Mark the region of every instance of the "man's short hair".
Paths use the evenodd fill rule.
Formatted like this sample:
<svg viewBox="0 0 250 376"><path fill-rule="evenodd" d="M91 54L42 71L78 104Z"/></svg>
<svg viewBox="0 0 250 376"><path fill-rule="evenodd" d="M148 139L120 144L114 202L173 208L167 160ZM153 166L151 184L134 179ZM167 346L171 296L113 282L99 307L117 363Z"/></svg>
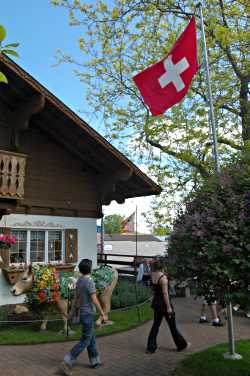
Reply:
<svg viewBox="0 0 250 376"><path fill-rule="evenodd" d="M92 269L92 261L89 259L85 259L81 260L78 266L79 270L81 274L86 275L90 273Z"/></svg>

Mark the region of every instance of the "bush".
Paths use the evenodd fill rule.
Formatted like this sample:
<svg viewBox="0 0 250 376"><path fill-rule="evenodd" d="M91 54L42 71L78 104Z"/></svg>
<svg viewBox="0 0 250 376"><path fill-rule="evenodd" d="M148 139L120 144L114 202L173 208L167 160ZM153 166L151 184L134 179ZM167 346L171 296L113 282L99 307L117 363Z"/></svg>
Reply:
<svg viewBox="0 0 250 376"><path fill-rule="evenodd" d="M178 279L196 279L199 295L205 295L210 302L216 298L222 301L236 300L246 294L249 282L250 257L250 164L241 161L234 166L223 171L219 176L215 176L206 182L200 190L195 193L194 197L186 206L185 212L179 213L170 238L169 253L174 265L173 271Z"/></svg>
<svg viewBox="0 0 250 376"><path fill-rule="evenodd" d="M116 309L121 308L132 306L136 304L136 288L137 290L137 303L141 303L148 299L152 294L151 289L141 284L135 284L134 278L133 280L125 279L119 279L116 287L113 293L111 303L112 309Z"/></svg>

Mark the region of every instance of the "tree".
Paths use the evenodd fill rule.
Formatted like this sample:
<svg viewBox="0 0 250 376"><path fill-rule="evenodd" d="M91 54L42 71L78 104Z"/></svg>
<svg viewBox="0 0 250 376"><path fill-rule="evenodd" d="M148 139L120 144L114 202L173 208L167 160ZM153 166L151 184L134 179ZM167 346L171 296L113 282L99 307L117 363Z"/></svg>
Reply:
<svg viewBox="0 0 250 376"><path fill-rule="evenodd" d="M122 231L122 223L124 219L124 217L120 215L114 214L103 217L105 218L104 219L104 233L108 234L121 233Z"/></svg>
<svg viewBox="0 0 250 376"><path fill-rule="evenodd" d="M246 296L248 292L250 263L250 243L249 239L250 223L249 211L250 207L250 160L248 155L247 162L243 159L231 167L224 170L219 176L215 176L206 181L202 187L196 192L188 204L184 212L180 212L176 220L169 244L168 253L173 265L174 274L180 280L195 279L198 287L198 294L203 295L210 301L218 300L222 302L238 301L242 296Z"/></svg>
<svg viewBox="0 0 250 376"><path fill-rule="evenodd" d="M6 30L1 24L0 27L0 58L2 54L14 56L18 57L19 56L18 53L12 48L15 48L19 46L19 43L14 43L2 45L4 44L2 44L7 34ZM0 83L8 83L8 79L7 78L3 73L4 72L0 72Z"/></svg>
<svg viewBox="0 0 250 376"><path fill-rule="evenodd" d="M207 120L207 96L203 69L196 75L191 89L183 102L169 110L162 116L151 118L132 80L134 75L160 59L168 52L179 34L183 30L191 16L198 12L192 0L153 0L143 1L133 0L99 1L90 4L77 0L52 0L52 4L66 7L69 11L70 25L82 27L82 34L78 42L83 58L78 60L59 51L58 62L66 62L76 65L75 73L88 89L87 100L96 113L102 114L107 134L121 149L137 160L149 165L149 173L164 187L166 192L161 201L155 203L154 210L161 210L164 201L171 216L174 203L171 198L177 190L180 194L179 198L183 200L190 191L200 185L203 180L213 174L214 164ZM250 121L249 88L250 75L249 20L250 6L248 0L210 0L206 5L204 12L214 100L217 123L220 159L222 163L227 163L250 142ZM129 137L129 146L123 141Z"/></svg>

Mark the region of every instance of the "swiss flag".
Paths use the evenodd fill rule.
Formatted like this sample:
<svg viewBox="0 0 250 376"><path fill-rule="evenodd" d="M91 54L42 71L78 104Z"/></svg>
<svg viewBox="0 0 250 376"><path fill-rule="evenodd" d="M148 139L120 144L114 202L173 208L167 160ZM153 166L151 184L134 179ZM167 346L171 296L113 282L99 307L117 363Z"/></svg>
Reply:
<svg viewBox="0 0 250 376"><path fill-rule="evenodd" d="M169 54L162 60L136 75L133 79L139 90L144 100L145 104L147 104L153 116L159 115L163 113L169 108L176 104L184 97L188 90L193 77L198 70L196 34L196 28L195 17L192 17L191 21L174 45Z"/></svg>

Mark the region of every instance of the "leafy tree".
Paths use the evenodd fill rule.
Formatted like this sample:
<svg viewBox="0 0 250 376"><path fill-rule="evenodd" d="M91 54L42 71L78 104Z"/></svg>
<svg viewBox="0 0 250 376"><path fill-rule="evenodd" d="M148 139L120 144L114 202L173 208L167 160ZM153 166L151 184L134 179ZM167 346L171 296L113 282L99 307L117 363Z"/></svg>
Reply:
<svg viewBox="0 0 250 376"><path fill-rule="evenodd" d="M209 179L194 195L193 199L187 204L185 212L180 212L174 225L174 230L171 235L168 252L176 277L181 280L191 279L195 278L198 286L198 293L205 296L211 301L217 299L228 302L233 300L238 301L241 296L247 295L249 281L250 259L250 242L249 238L250 224L250 168L249 159L238 162L234 167L226 168L220 175Z"/></svg>
<svg viewBox="0 0 250 376"><path fill-rule="evenodd" d="M96 113L102 114L107 134L120 148L131 156L149 165L149 173L166 189L160 201L155 201L153 209L161 211L164 202L169 212L169 221L175 208L175 191L181 192L179 197L182 201L190 191L200 185L201 181L213 174L214 166L208 121L208 108L204 69L200 69L194 80L192 87L184 101L167 111L163 116L151 117L132 80L133 76L150 65L163 58L169 51L177 37L184 28L192 15L198 12L192 0L150 0L146 1L130 0L98 1L89 4L78 0L50 0L55 5L61 5L69 10L70 25L82 27L78 42L82 57L78 59L58 51L58 63L65 62L74 64L76 74L88 89L87 100ZM212 84L218 133L219 151L221 162L226 163L245 146L250 142L250 108L249 104L250 52L249 44L250 36L249 24L250 6L248 0L209 0L204 11ZM123 141L130 138L129 144Z"/></svg>
<svg viewBox="0 0 250 376"><path fill-rule="evenodd" d="M121 233L122 231L122 223L124 219L125 218L120 215L116 214L112 214L104 217L104 232L108 234Z"/></svg>
<svg viewBox="0 0 250 376"><path fill-rule="evenodd" d="M169 235L170 233L170 229L165 227L160 226L156 227L158 226L154 226L152 232L155 235L162 236Z"/></svg>
<svg viewBox="0 0 250 376"><path fill-rule="evenodd" d="M2 45L4 44L2 44L6 37L7 33L6 34L6 30L0 23L0 56L1 58L1 54L9 55L17 57L19 57L18 53L14 50L12 49L19 46L19 43L13 43ZM0 72L0 83L8 83L7 77L2 73L4 72Z"/></svg>

